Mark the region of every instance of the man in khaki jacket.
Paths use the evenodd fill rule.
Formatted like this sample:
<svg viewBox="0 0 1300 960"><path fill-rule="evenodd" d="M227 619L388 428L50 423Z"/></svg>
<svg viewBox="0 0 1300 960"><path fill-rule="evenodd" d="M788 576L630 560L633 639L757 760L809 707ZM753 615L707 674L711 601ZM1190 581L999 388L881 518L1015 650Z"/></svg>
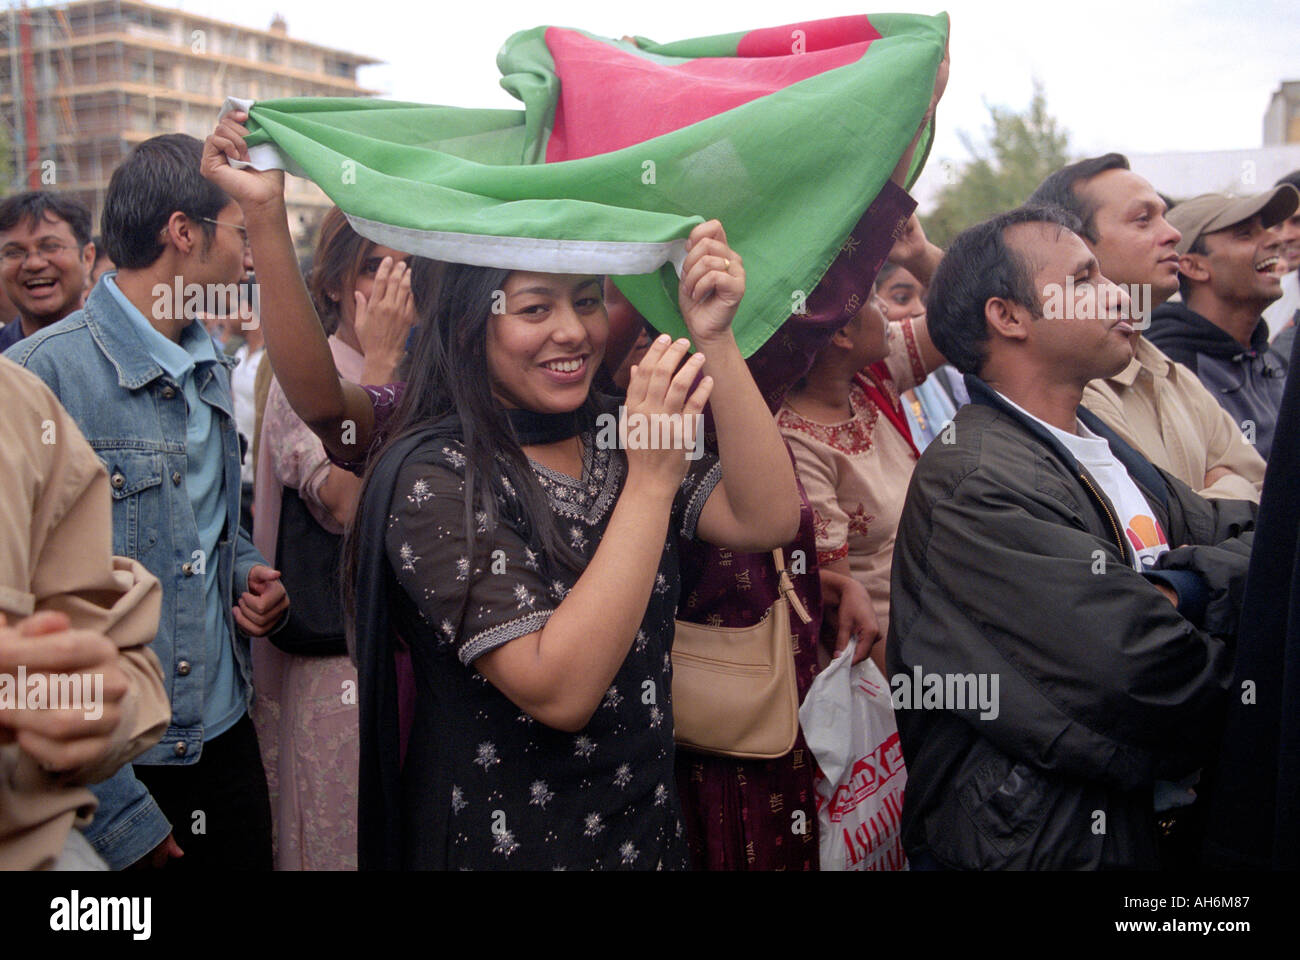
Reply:
<svg viewBox="0 0 1300 960"><path fill-rule="evenodd" d="M84 785L104 779L159 740L171 717L160 665L148 647L157 629L161 598L159 582L137 562L111 555L111 493L105 469L72 420L40 379L0 356L0 475L5 479L0 504L0 870L93 865L97 859L76 828L89 823L97 801Z"/></svg>
<svg viewBox="0 0 1300 960"><path fill-rule="evenodd" d="M1170 472L1202 496L1259 501L1265 469L1265 459L1247 441L1232 416L1225 411L1192 371L1170 360L1143 335L1135 339L1134 358L1126 368L1111 377L1091 382L1083 394L1083 404L1154 464ZM1027 202L1054 205L1072 212L1084 224L1082 238L1099 263L1103 276L1129 291L1138 329L1144 329L1154 308L1178 291L1178 230L1165 220L1166 205L1149 182L1132 172L1124 155L1114 153L1073 163L1047 177Z"/></svg>

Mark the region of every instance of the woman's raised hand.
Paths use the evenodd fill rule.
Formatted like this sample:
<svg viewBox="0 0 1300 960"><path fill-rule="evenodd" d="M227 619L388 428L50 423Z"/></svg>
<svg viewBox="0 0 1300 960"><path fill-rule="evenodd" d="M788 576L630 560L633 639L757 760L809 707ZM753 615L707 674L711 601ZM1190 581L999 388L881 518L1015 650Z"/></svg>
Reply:
<svg viewBox="0 0 1300 960"><path fill-rule="evenodd" d="M404 354L408 336L415 319L414 299L411 290L411 274L407 263L386 256L378 267L369 299L359 291L354 291L355 303L355 330L363 353L369 361L382 361L396 367Z"/></svg>
<svg viewBox="0 0 1300 960"><path fill-rule="evenodd" d="M725 232L719 221L711 220L695 227L687 241L687 255L683 265L679 289L679 309L698 348L706 349L711 340L730 335L731 325L745 291L745 274L741 256L728 246Z"/></svg>
<svg viewBox="0 0 1300 960"><path fill-rule="evenodd" d="M682 364L690 345L684 338L674 342L665 334L654 341L641 361L631 368L629 385L620 426L620 442L626 451L629 468L629 482L647 482L669 497L674 496L689 467L688 453L700 449L703 439L703 411L713 387L712 377L705 377L691 390L704 364L704 354L698 353Z"/></svg>
<svg viewBox="0 0 1300 960"><path fill-rule="evenodd" d="M250 133L242 123L248 119L247 113L233 110L219 121L214 131L204 142L201 164L202 175L221 189L247 213L251 207L283 201L284 185L284 173L280 170L257 170L232 166L228 160L249 161L249 154L245 139Z"/></svg>

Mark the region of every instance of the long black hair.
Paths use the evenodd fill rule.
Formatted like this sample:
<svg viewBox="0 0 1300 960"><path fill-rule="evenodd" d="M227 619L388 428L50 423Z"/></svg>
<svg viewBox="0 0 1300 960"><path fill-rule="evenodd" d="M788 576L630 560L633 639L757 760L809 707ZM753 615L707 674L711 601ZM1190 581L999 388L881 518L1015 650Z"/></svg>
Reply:
<svg viewBox="0 0 1300 960"><path fill-rule="evenodd" d="M411 284L419 326L406 363L409 373L404 391L388 423L383 443L369 458L362 485L356 517L363 515L360 506L370 496L392 496L389 490L371 489L374 467L392 445L409 435L442 424L455 424L454 436L463 444L465 459L464 524L473 566L476 550L477 512L486 515L489 534L498 520L497 495L503 488L502 477L509 480L529 521L532 535L547 558L579 571L585 562L565 538L500 401L493 394L487 355L487 329L494 303L499 303L510 270L438 262L418 257L411 262ZM384 531L362 531L354 523L347 531L343 547L343 594L347 619L353 619L359 542L362 536L384 536ZM594 423L597 405L590 393L579 412L580 424Z"/></svg>

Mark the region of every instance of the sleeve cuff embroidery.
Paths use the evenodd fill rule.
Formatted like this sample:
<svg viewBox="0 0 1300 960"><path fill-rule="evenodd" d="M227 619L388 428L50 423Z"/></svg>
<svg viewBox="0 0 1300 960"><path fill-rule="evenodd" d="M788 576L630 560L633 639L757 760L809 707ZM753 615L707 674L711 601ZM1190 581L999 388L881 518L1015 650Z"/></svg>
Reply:
<svg viewBox="0 0 1300 960"><path fill-rule="evenodd" d="M915 384L921 384L926 380L927 375L914 332L912 318L908 317L900 321L905 340L908 356L910 361Z"/></svg>
<svg viewBox="0 0 1300 960"><path fill-rule="evenodd" d="M717 461L696 485L686 505L683 515L681 531L681 535L688 539L694 538L699 517L706 502L721 478L721 462Z"/></svg>
<svg viewBox="0 0 1300 960"><path fill-rule="evenodd" d="M846 543L841 546L833 550L827 551L818 551L817 560L819 565L823 565L830 564L847 557L849 551L848 544Z"/></svg>
<svg viewBox="0 0 1300 960"><path fill-rule="evenodd" d="M545 626L554 610L549 609L531 612L519 618L496 625L478 633L469 639L458 651L459 658L464 665L469 666L479 657L517 638L534 632Z"/></svg>

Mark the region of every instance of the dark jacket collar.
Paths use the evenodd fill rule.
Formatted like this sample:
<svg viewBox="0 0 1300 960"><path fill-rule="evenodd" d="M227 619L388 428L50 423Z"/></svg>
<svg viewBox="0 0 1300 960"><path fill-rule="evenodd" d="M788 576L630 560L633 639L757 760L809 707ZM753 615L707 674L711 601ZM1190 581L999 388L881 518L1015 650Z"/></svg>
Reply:
<svg viewBox="0 0 1300 960"><path fill-rule="evenodd" d="M1152 326L1147 335L1149 339L1162 349L1167 346L1173 349L1181 348L1227 360L1237 360L1245 354L1263 355L1269 351L1268 323L1260 317L1252 333L1250 350L1244 350L1232 336L1205 317L1181 302L1168 302L1157 307L1152 313Z"/></svg>
<svg viewBox="0 0 1300 960"><path fill-rule="evenodd" d="M1116 457L1147 496L1156 498L1167 512L1168 504L1165 480L1159 471L1139 452L1124 441L1108 426L1085 407L1081 406L1076 410L1080 421L1092 432L1105 439ZM966 373L965 381L972 403L994 408L1009 416L1048 448L1077 476L1084 475L1085 471L1068 449L1048 430L1039 422L1026 416L1004 399L998 392L977 376Z"/></svg>

